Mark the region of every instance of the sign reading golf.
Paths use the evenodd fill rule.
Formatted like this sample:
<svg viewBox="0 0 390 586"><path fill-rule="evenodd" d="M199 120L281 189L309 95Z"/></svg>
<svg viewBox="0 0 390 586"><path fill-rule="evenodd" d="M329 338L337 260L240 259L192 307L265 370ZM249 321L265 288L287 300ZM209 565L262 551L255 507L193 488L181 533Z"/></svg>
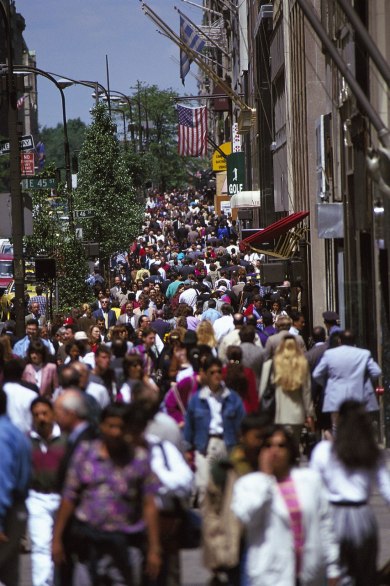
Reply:
<svg viewBox="0 0 390 586"><path fill-rule="evenodd" d="M227 156L227 178L228 194L232 196L240 192L245 190L245 156L244 152L235 152Z"/></svg>

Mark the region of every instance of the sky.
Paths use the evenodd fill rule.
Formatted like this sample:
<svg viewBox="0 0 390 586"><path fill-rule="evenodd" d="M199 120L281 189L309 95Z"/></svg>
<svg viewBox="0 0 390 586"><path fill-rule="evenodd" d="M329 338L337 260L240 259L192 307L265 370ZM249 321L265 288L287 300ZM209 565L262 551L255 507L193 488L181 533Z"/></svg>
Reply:
<svg viewBox="0 0 390 586"><path fill-rule="evenodd" d="M197 94L196 79L188 73L184 88L179 77L179 48L170 40L156 32L156 25L142 12L140 0L15 0L16 9L25 19L26 27L23 34L29 50L36 52L37 68L77 80L97 81L107 87L106 64L106 55L108 56L110 89L127 94L132 93L137 81L158 85L162 89L172 88L181 94ZM62 122L62 114L60 96L55 84L38 75L38 102L40 127L52 127ZM179 28L179 15L173 8L176 6L194 22L200 23L203 11L179 0L149 0L145 3L151 8L178 34ZM94 104L91 90L84 86L72 86L65 90L67 119L80 118L86 123L90 122L89 110ZM192 64L191 71L196 74L196 67ZM198 4L202 4L202 0L194 0Z"/></svg>

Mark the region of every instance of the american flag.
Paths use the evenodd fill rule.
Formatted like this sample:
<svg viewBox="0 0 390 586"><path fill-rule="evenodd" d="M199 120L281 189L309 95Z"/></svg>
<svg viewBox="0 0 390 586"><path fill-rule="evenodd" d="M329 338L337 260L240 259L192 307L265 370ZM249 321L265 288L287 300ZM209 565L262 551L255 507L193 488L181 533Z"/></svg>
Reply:
<svg viewBox="0 0 390 586"><path fill-rule="evenodd" d="M17 109L20 110L24 105L25 99L29 96L25 95L22 95L17 101Z"/></svg>
<svg viewBox="0 0 390 586"><path fill-rule="evenodd" d="M179 105L177 106L179 126L178 147L179 155L184 156L191 156L195 157L207 155L207 110L206 106L194 108Z"/></svg>
<svg viewBox="0 0 390 586"><path fill-rule="evenodd" d="M205 45L205 41L197 34L186 20L180 15L180 37L181 41L191 49L197 52L201 52ZM190 69L190 65L192 61L184 51L180 49L180 76L184 86L184 80Z"/></svg>

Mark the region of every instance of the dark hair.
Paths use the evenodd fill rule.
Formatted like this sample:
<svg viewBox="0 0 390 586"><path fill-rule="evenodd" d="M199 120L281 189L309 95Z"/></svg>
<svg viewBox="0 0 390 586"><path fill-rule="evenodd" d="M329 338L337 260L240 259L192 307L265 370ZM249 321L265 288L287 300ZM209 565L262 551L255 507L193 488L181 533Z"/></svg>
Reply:
<svg viewBox="0 0 390 586"><path fill-rule="evenodd" d="M59 374L59 383L62 388L68 388L72 387L79 388L80 382L81 377L79 372L70 365L66 365L60 369Z"/></svg>
<svg viewBox="0 0 390 586"><path fill-rule="evenodd" d="M155 330L154 329L150 327L146 327L143 331L142 329L141 336L142 338L146 338L148 335L152 334L156 334Z"/></svg>
<svg viewBox="0 0 390 586"><path fill-rule="evenodd" d="M264 439L264 443L277 433L281 433L284 435L286 443L286 447L289 453L289 464L292 468L297 463L299 456L299 449L297 444L292 433L287 428L282 425L278 424L274 424L269 427L266 433Z"/></svg>
<svg viewBox="0 0 390 586"><path fill-rule="evenodd" d="M241 433L244 434L253 429L263 430L266 435L268 428L272 423L272 418L266 413L261 413L259 414L251 414L247 415L242 419L240 427Z"/></svg>
<svg viewBox="0 0 390 586"><path fill-rule="evenodd" d="M354 346L356 342L355 337L352 331L350 330L345 330L340 332L339 337L340 335L340 341L342 345Z"/></svg>
<svg viewBox="0 0 390 586"><path fill-rule="evenodd" d="M240 313L235 313L233 316L234 325L237 326L237 325L241 325L241 327L244 323L244 315Z"/></svg>
<svg viewBox="0 0 390 586"><path fill-rule="evenodd" d="M38 320L37 320L33 318L27 320L25 326L26 324L26 327L30 325L34 325L37 326L38 329L39 325L39 324Z"/></svg>
<svg viewBox="0 0 390 586"><path fill-rule="evenodd" d="M237 392L243 400L247 395L247 382L245 374L244 367L241 363L242 357L242 349L238 346L229 346L227 349L226 355L228 362L225 379L226 386L231 389Z"/></svg>
<svg viewBox="0 0 390 586"><path fill-rule="evenodd" d="M233 314L233 310L232 306L228 303L223 303L221 307L221 311L222 315L231 315Z"/></svg>
<svg viewBox="0 0 390 586"><path fill-rule="evenodd" d="M129 354L124 357L123 362L123 370L126 377L128 377L130 367L140 364L143 368L143 360L140 354Z"/></svg>
<svg viewBox="0 0 390 586"><path fill-rule="evenodd" d="M273 321L273 317L271 312L267 310L263 310L262 313L263 323L265 327L272 325Z"/></svg>
<svg viewBox="0 0 390 586"><path fill-rule="evenodd" d="M111 351L109 347L103 344L101 344L97 349L95 353L95 357L99 356L101 354L107 354L111 355Z"/></svg>
<svg viewBox="0 0 390 586"><path fill-rule="evenodd" d="M209 299L208 302L208 308L216 308L216 303L215 299Z"/></svg>
<svg viewBox="0 0 390 586"><path fill-rule="evenodd" d="M111 346L112 354L117 358L122 358L126 355L127 349L127 344L126 340L118 339L114 339L112 342Z"/></svg>
<svg viewBox="0 0 390 586"><path fill-rule="evenodd" d="M4 363L3 367L4 379L5 382L12 381L17 381L19 382L22 377L25 365L24 361L20 358L14 358Z"/></svg>
<svg viewBox="0 0 390 586"><path fill-rule="evenodd" d="M48 398L43 396L39 396L32 401L30 405L30 412L33 413L33 410L36 404L42 404L48 406L52 412L54 408L52 402Z"/></svg>
<svg viewBox="0 0 390 586"><path fill-rule="evenodd" d="M155 410L151 408L150 402L141 398L136 401L126 406L126 410L123 417L125 432L132 434L142 434L148 423L153 417L155 413Z"/></svg>
<svg viewBox="0 0 390 586"><path fill-rule="evenodd" d="M126 412L128 408L128 405L121 403L111 403L105 407L101 412L100 417L100 422L104 422L107 418L112 417L116 417L120 418L124 420Z"/></svg>
<svg viewBox="0 0 390 586"><path fill-rule="evenodd" d="M375 468L380 457L380 451L375 440L373 428L369 414L366 412L363 404L354 400L346 400L341 405L339 409L339 417L337 427L337 431L333 446L333 449L338 459L349 469L363 468L364 469L371 469Z"/></svg>
<svg viewBox="0 0 390 586"><path fill-rule="evenodd" d="M211 355L207 357L206 357L204 361L201 364L201 368L204 372L205 371L209 370L214 365L219 367L222 368L222 363L220 359L212 355Z"/></svg>
<svg viewBox="0 0 390 586"><path fill-rule="evenodd" d="M255 339L256 331L254 327L250 325L246 325L241 328L239 332L240 341L243 343L246 342L253 343Z"/></svg>
<svg viewBox="0 0 390 586"><path fill-rule="evenodd" d="M42 355L42 360L45 365L48 361L48 352L46 347L41 340L32 340L29 345L28 349L27 350L27 362L31 364L31 354L33 353L37 353Z"/></svg>
<svg viewBox="0 0 390 586"><path fill-rule="evenodd" d="M72 347L75 346L78 348L80 356L85 356L87 348L86 345L87 340L76 340L74 339L66 343L65 347L65 351L68 356L70 356L70 352Z"/></svg>
<svg viewBox="0 0 390 586"><path fill-rule="evenodd" d="M316 326L313 330L312 338L313 342L314 343L325 342L326 338L326 334L325 329L321 326Z"/></svg>
<svg viewBox="0 0 390 586"><path fill-rule="evenodd" d="M304 314L302 312L296 311L291 311L290 316L293 322L294 322L298 321L301 317L304 317Z"/></svg>

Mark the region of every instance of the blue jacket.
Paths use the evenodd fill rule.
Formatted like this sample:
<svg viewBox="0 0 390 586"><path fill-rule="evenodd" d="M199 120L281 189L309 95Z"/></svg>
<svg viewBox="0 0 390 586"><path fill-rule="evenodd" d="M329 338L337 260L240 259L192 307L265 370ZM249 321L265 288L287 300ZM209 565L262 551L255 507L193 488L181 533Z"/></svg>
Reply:
<svg viewBox="0 0 390 586"><path fill-rule="evenodd" d="M7 415L0 415L0 443L1 463L0 486L0 531L3 532L5 519L8 511L13 505L16 499L24 499L27 495L31 471L31 447L29 441L20 430L13 425Z"/></svg>
<svg viewBox="0 0 390 586"><path fill-rule="evenodd" d="M184 436L188 449L194 449L201 453L206 454L209 437L209 431L211 416L209 405L207 399L207 391L205 386L193 395L189 402L186 417L184 431ZM227 449L233 448L238 442L241 422L245 414L244 406L240 397L236 392L225 388L222 397L223 402L222 409L223 431L223 438Z"/></svg>

